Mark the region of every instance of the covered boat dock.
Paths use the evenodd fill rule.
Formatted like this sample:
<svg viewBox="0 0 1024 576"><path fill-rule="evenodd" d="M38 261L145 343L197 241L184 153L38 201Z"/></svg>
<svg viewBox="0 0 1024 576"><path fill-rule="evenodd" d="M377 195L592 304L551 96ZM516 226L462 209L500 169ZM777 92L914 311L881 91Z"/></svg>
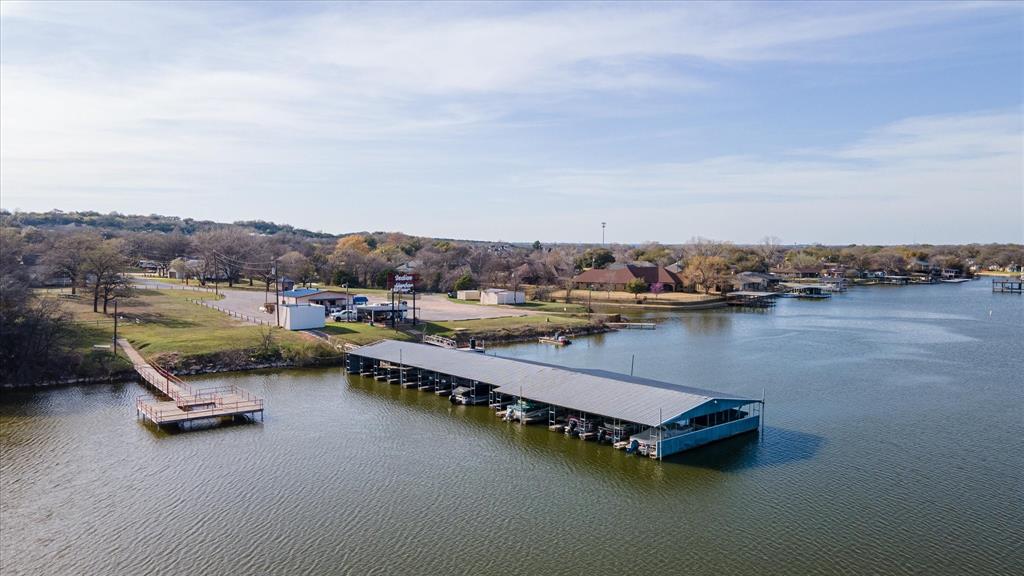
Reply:
<svg viewBox="0 0 1024 576"><path fill-rule="evenodd" d="M598 370L569 368L549 364L453 350L422 344L385 340L349 351L346 362L347 372L446 395L454 393L479 399L487 397L489 406L501 414L520 415L520 422L546 421L550 427L581 438L610 442L619 447L654 458L659 458L743 433L759 430L763 400Z"/></svg>

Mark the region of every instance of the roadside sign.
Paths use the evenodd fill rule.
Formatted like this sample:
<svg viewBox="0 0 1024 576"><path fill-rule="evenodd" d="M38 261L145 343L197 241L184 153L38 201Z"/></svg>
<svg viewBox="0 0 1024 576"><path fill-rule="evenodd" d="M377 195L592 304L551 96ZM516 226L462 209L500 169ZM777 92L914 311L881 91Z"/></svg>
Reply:
<svg viewBox="0 0 1024 576"><path fill-rule="evenodd" d="M415 291L415 285L419 279L417 274L388 274L388 289L396 293L411 293Z"/></svg>

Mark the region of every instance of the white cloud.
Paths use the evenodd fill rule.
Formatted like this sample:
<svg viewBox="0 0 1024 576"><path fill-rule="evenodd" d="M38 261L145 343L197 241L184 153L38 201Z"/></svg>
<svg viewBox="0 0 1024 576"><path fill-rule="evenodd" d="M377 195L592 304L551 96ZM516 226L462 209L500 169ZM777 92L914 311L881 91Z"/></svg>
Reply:
<svg viewBox="0 0 1024 576"><path fill-rule="evenodd" d="M517 127L559 120L560 112L586 110L590 120L609 107L617 119L644 112L620 109L599 97L668 94L681 99L695 92L719 90L714 72L787 61L892 58L847 42L892 30L911 30L976 10L1016 10L1001 5L908 3L896 4L763 5L701 4L487 5L311 4L289 13L289 4L42 3L12 4L4 0L0 41L0 180L4 207L48 207L190 212L201 208L239 218L237 199L249 195L254 216L277 218L259 207L299 191L324 195L360 192L372 197L406 190L471 195L488 188L554 197L612 199L633 195L677 209L742 202L775 206L793 202L840 203L849 197L919 198L925 188L939 207L958 190L975 189L994 206L1020 185L1019 113L909 119L880 128L849 146L784 155L770 153L596 170L546 152L544 142L518 158L486 154L496 139L514 138ZM516 165L505 172L486 174L472 171L479 162ZM181 206L182 194L209 199L209 207Z"/></svg>

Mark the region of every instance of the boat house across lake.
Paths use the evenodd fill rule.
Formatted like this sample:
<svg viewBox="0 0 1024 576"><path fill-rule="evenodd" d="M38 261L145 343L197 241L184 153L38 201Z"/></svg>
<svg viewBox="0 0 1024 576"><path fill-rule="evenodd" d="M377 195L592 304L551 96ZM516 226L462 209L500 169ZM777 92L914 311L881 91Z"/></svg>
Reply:
<svg viewBox="0 0 1024 576"><path fill-rule="evenodd" d="M519 407L522 422L546 421L552 429L575 431L582 438L608 441L632 451L659 458L740 434L757 430L760 426L763 404L761 400L599 370L568 368L549 364L448 349L422 344L385 340L348 351L346 363L347 372L446 395L454 393L471 400L462 403L486 404L497 410L513 405Z"/></svg>

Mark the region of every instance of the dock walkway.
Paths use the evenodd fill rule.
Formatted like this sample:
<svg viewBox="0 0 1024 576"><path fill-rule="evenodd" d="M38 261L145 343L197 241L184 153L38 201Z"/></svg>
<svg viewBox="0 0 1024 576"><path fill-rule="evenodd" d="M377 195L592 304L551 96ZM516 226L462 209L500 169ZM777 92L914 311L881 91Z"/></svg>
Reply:
<svg viewBox="0 0 1024 576"><path fill-rule="evenodd" d="M140 396L136 398L137 414L145 417L158 425L186 422L206 418L255 414L259 413L262 417L264 407L262 399L235 385L229 385L212 388L193 388L174 375L149 363L124 339L118 339L117 343L125 352L137 373L142 377L144 381L159 392L161 397L151 396Z"/></svg>

